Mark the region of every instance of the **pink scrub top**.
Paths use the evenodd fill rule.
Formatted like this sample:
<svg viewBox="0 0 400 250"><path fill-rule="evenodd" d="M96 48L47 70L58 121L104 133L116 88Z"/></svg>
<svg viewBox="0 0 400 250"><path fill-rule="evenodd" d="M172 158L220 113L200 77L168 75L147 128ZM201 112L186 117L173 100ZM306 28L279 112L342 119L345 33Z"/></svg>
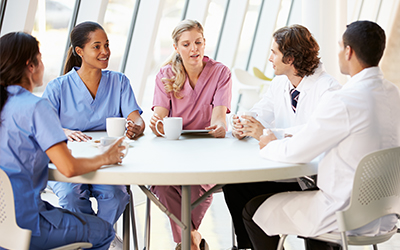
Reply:
<svg viewBox="0 0 400 250"><path fill-rule="evenodd" d="M156 77L156 82L152 110L157 106L165 108L169 110L169 117L183 117L183 130L201 129L210 126L212 111L215 106L223 106L227 107L227 113L230 113L230 107L232 94L231 90L232 86L231 73L228 67L205 56L203 60L206 64L198 79L194 89L190 85L188 76L186 79L183 87L179 93L180 99L176 98L173 92L166 93L162 79L163 78L171 79L174 75L170 64L161 68Z"/></svg>

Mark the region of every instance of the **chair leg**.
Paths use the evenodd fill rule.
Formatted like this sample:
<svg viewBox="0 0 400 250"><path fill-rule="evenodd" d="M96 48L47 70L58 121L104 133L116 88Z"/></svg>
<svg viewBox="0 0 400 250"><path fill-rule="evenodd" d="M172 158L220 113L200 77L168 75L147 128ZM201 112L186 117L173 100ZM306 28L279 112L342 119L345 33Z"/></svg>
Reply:
<svg viewBox="0 0 400 250"><path fill-rule="evenodd" d="M374 244L373 247L374 250L378 250L378 248L376 244Z"/></svg>
<svg viewBox="0 0 400 250"><path fill-rule="evenodd" d="M287 236L288 235L283 234L285 235L281 235L278 245L277 250L283 250L284 242Z"/></svg>
<svg viewBox="0 0 400 250"><path fill-rule="evenodd" d="M348 246L347 239L345 232L341 232L342 244L342 246L343 250L348 250Z"/></svg>
<svg viewBox="0 0 400 250"><path fill-rule="evenodd" d="M150 215L151 209L151 202L149 198L147 198L146 201L146 212L145 219L146 217L145 226L145 235L144 250L149 250L150 248L150 233L151 217L151 213Z"/></svg>
<svg viewBox="0 0 400 250"><path fill-rule="evenodd" d="M132 227L133 241L133 245L135 250L140 250L138 249L137 232L135 218L134 206L134 202L133 198L132 191L130 191L130 204L131 222Z"/></svg>
<svg viewBox="0 0 400 250"><path fill-rule="evenodd" d="M234 226L233 221L232 222L232 249L230 250L238 250L236 238Z"/></svg>

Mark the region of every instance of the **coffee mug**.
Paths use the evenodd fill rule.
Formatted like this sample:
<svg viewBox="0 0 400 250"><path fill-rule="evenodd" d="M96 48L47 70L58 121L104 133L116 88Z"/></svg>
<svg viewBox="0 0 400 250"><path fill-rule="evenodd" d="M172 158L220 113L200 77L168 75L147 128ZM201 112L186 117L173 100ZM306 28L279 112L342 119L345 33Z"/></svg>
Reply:
<svg viewBox="0 0 400 250"><path fill-rule="evenodd" d="M180 117L166 117L162 120L157 121L155 126L158 133L164 137L168 139L174 140L179 139L180 136L182 131L182 118ZM158 124L162 122L165 135L158 130Z"/></svg>
<svg viewBox="0 0 400 250"><path fill-rule="evenodd" d="M101 153L103 153L109 149L120 137L102 137L101 136L99 145L98 147ZM128 154L129 144L129 142L124 140L123 140L120 145L123 146L125 146L125 150L123 151L124 155L124 157Z"/></svg>
<svg viewBox="0 0 400 250"><path fill-rule="evenodd" d="M250 116L254 118L258 117L257 116L257 113L256 112L248 111L239 111L238 113L237 111L237 116L239 117L240 121L242 121L245 119L241 117L243 116Z"/></svg>
<svg viewBox="0 0 400 250"><path fill-rule="evenodd" d="M122 117L108 117L110 118L106 118L106 127L107 135L110 137L119 137L124 136L126 131L126 127L128 123L133 123L133 122Z"/></svg>
<svg viewBox="0 0 400 250"><path fill-rule="evenodd" d="M263 135L266 135L270 134L269 130L271 130L271 131L275 136L278 140L285 138L285 129L277 128L271 128L269 129L263 129Z"/></svg>
<svg viewBox="0 0 400 250"><path fill-rule="evenodd" d="M237 115L239 120L241 121L239 122L243 122L245 119L240 116L250 116L254 118L258 117L256 112L248 111L238 111L236 115ZM231 123L232 127L234 127L233 120L233 116L231 116Z"/></svg>

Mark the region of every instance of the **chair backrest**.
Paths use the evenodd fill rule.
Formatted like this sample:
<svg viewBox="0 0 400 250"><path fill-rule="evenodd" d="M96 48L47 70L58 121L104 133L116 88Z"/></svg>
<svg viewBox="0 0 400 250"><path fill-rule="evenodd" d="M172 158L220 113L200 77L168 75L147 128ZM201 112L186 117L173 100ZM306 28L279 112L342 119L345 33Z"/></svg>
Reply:
<svg viewBox="0 0 400 250"><path fill-rule="evenodd" d="M360 162L356 170L354 180L350 203L349 207L346 210L337 212L338 223L340 231L347 231L359 228L383 216L390 214L400 214L400 147L377 151L367 155Z"/></svg>
<svg viewBox="0 0 400 250"><path fill-rule="evenodd" d="M234 74L240 83L250 86L256 86L260 87L266 84L268 85L270 81L266 81L259 78L251 74L245 70L238 68L234 68L233 70Z"/></svg>
<svg viewBox="0 0 400 250"><path fill-rule="evenodd" d="M27 229L23 229L18 226L16 222L15 209L13 192L11 184L9 179L6 173L0 168L0 236L0 246L7 249L19 249L24 250L29 248L31 236L31 231Z"/></svg>
<svg viewBox="0 0 400 250"><path fill-rule="evenodd" d="M253 67L253 72L255 76L263 80L270 81L272 81L272 79L266 76L265 75L261 70L256 67Z"/></svg>

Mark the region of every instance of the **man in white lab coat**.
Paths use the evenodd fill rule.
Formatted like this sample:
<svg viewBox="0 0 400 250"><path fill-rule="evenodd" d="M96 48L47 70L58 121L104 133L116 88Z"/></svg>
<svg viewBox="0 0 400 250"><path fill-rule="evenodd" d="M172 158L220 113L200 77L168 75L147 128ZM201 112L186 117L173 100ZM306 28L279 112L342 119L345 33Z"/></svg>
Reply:
<svg viewBox="0 0 400 250"><path fill-rule="evenodd" d="M259 140L264 128L284 128L287 133L293 134L296 129L307 122L323 95L330 91L340 89L340 85L333 77L326 73L319 57L319 45L307 28L300 25L294 25L277 30L273 35L270 60L277 76L273 79L265 96L251 110L259 115L255 118L248 116L243 116L244 120L240 121L237 116L232 117L234 125L232 135L239 139L249 136ZM274 182L269 181L254 183L232 184L223 187L224 196L233 221L239 249L252 249L251 243L242 220L242 211L246 203L256 196L267 193L290 191L299 191L306 186L300 186L296 179ZM292 94L296 104L293 103ZM279 242L279 237L274 238Z"/></svg>
<svg viewBox="0 0 400 250"><path fill-rule="evenodd" d="M279 140L272 134L260 138L260 155L270 160L294 163L308 162L323 153L325 157L319 162L317 186L320 190L297 192L287 192L275 195L271 197L267 195L256 197L248 203L243 211L243 218L252 242L256 249L273 249L276 245L271 245L270 236L281 234L295 234L305 236L314 236L339 229L334 212L345 209L349 204L351 191L355 170L359 162L365 155L378 150L400 146L400 91L396 86L385 80L378 66L385 47L385 33L376 23L368 21L355 21L348 26L340 42L339 62L341 73L352 76L350 80L339 90L324 96L308 123L291 138ZM389 215L376 220L352 233L357 234L377 234L381 232L391 230L398 220L395 215ZM307 249L332 249L325 243L315 241L308 241Z"/></svg>

